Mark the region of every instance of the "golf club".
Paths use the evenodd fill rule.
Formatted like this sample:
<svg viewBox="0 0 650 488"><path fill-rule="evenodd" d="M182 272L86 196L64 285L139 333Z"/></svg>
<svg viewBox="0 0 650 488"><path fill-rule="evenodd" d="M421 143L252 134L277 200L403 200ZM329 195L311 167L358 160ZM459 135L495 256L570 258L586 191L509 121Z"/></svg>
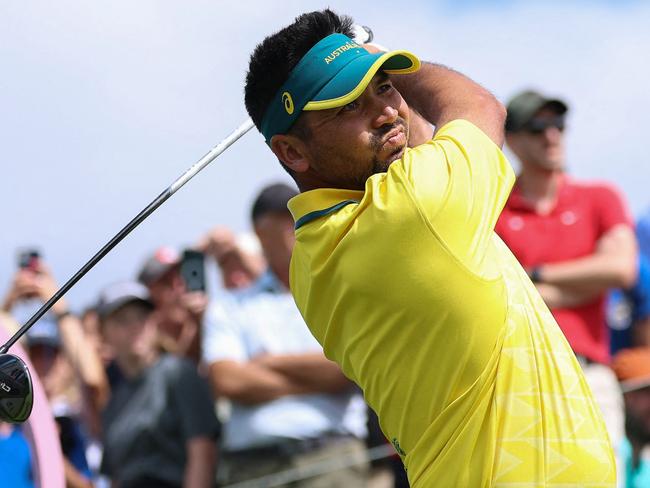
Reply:
<svg viewBox="0 0 650 488"><path fill-rule="evenodd" d="M7 353L10 347L17 341L73 286L109 252L132 231L184 185L254 126L253 121L249 118L192 166L159 195L123 228L107 243L48 300L0 349L0 421L15 423L24 421L28 418L32 408L33 400L33 394L31 377L25 362L18 357Z"/></svg>

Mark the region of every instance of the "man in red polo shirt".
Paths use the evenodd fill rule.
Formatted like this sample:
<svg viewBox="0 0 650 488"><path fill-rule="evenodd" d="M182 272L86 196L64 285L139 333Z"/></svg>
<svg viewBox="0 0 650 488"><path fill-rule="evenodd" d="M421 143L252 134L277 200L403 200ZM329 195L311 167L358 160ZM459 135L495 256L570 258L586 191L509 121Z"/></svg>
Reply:
<svg viewBox="0 0 650 488"><path fill-rule="evenodd" d="M605 322L605 293L611 287L630 287L636 279L636 246L632 221L622 196L611 184L576 181L565 173L565 157L564 130L567 105L560 100L547 98L533 91L525 91L512 99L507 108L506 133L507 145L520 161L520 174L497 224L496 231L526 269L555 317L582 365L595 397L603 409L614 446L623 434L623 403L613 374L609 368L609 337Z"/></svg>

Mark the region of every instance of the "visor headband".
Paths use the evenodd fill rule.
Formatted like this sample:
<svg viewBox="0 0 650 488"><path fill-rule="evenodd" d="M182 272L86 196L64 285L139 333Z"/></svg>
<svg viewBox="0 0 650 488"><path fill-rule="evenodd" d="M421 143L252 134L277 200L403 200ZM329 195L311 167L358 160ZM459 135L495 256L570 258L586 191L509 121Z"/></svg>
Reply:
<svg viewBox="0 0 650 488"><path fill-rule="evenodd" d="M268 107L261 123L261 131L268 144L273 135L286 133L295 122L304 108L323 87L342 69L356 58L369 54L364 48L348 37L342 34L331 34L314 45L303 57L292 71L289 77L275 95Z"/></svg>

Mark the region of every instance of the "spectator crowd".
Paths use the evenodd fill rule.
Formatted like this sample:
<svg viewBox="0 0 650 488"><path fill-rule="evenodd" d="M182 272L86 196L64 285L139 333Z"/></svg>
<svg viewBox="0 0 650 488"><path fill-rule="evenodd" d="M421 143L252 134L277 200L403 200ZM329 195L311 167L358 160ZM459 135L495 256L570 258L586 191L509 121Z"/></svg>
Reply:
<svg viewBox="0 0 650 488"><path fill-rule="evenodd" d="M238 235L221 225L198 237L191 249L157 248L130 277L107 285L83 311L72 310L62 298L11 351L26 358L34 377L36 405L30 421L22 425L0 424L0 463L3 486L22 487L43 486L144 488L233 486L372 487L408 486L399 458L382 436L375 416L365 404L362 393L324 353L305 325L289 291L289 268L294 240L294 222L286 204L298 192L286 184L273 184L261 189L251 206L250 223L254 233ZM633 222L622 193L610 183L580 180L569 176L570 161L565 160L565 127L569 108L566 102L529 90L514 96L507 106L506 143L519 169L518 179L495 229L528 273L564 333L601 408L617 458L620 487L650 486L650 213ZM0 337L5 339L57 290L57 283L39 251L22 252L15 276L4 278L9 282L0 306ZM218 268L222 287L217 290L205 287L205 273Z"/></svg>

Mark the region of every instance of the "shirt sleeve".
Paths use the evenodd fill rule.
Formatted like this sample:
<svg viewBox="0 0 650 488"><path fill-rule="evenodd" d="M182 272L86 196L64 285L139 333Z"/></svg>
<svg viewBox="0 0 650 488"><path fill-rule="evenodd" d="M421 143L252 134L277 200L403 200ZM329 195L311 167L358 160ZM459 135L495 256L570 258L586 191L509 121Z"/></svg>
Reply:
<svg viewBox="0 0 650 488"><path fill-rule="evenodd" d="M202 345L202 354L204 362L209 364L221 360L247 361L248 357L242 336L242 332L237 318L239 314L234 302L226 299L212 303L207 311L203 326Z"/></svg>
<svg viewBox="0 0 650 488"><path fill-rule="evenodd" d="M625 200L619 190L610 184L604 184L601 186L597 187L597 194L594 199L597 209L597 214L599 218L599 235L601 236L617 225L622 224L626 224L633 228L633 220Z"/></svg>
<svg viewBox="0 0 650 488"><path fill-rule="evenodd" d="M512 168L499 147L476 126L465 120L455 120L443 126L432 140L407 152L403 160L405 174L418 205L434 231L447 247L468 266L477 267L485 258L487 245L491 238L498 218L506 202L515 179Z"/></svg>
<svg viewBox="0 0 650 488"><path fill-rule="evenodd" d="M218 438L221 430L219 422L216 416L214 402L207 381L199 375L194 364L185 359L177 358L174 380L170 385L172 399L179 412L180 428L183 436L186 441L196 437Z"/></svg>

